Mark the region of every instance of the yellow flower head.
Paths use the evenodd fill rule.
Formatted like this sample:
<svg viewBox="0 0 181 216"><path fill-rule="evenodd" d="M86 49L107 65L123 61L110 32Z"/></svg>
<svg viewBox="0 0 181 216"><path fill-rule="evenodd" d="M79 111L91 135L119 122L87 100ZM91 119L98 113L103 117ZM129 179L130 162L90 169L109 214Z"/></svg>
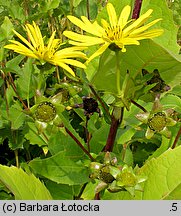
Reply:
<svg viewBox="0 0 181 216"><path fill-rule="evenodd" d="M73 16L68 16L69 20L76 25L86 32L94 36L83 35L70 31L64 31L64 35L70 39L71 39L70 44L78 46L90 46L98 44L103 45L87 60L89 61L103 53L110 45L114 45L122 50L122 52L126 52L125 46L134 44L135 45L140 45L139 40L151 38L159 36L163 33L163 29L154 29L147 31L146 30L153 25L162 19L157 19L145 25L143 25L147 20L150 16L153 11L154 10L150 9L136 20L128 20L132 8L128 5L124 7L119 17L117 17L116 11L111 3L107 3L107 11L109 18L109 24L106 20L102 19L101 22L102 25L99 25L96 21L92 24L85 16L81 16L81 20Z"/></svg>
<svg viewBox="0 0 181 216"><path fill-rule="evenodd" d="M26 39L17 32L14 29L14 32L16 35L23 43L14 40L10 40L11 44L5 46L5 48L13 50L18 53L23 55L53 64L61 67L74 76L75 76L75 74L71 68L68 66L71 65L76 66L81 68L85 68L84 64L76 60L70 58L74 58L78 57L86 59L86 55L80 51L86 47L71 47L65 48L58 50L62 44L60 39L55 39L55 31L54 31L49 40L47 45L44 44L44 39L39 28L36 24L37 23L33 22L33 25L28 24L27 23L25 27L27 32L28 38L28 40Z"/></svg>

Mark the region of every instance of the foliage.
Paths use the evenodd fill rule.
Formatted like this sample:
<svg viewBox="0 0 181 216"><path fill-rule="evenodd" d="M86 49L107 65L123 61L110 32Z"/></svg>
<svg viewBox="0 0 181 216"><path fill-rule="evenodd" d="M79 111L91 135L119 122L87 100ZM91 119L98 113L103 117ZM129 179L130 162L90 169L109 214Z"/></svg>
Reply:
<svg viewBox="0 0 181 216"><path fill-rule="evenodd" d="M140 13L144 14L149 8L153 9L152 17L148 22L161 18L163 20L151 28L160 28L164 30L163 35L152 39L141 40L140 45L132 45L126 46L126 53L108 48L100 55L87 64L85 60L75 57L86 69L76 67L68 63L75 77L66 72L66 68L44 61L27 57L4 48L10 40L23 42L13 33L13 29L27 39L25 25L35 22L41 30L46 45L49 39L55 30L55 39L60 39L62 43L62 49L70 47L69 40L62 34L65 30L77 32L83 34L80 28L74 25L68 20L67 16L72 15L77 17L86 16L92 23L95 19L100 23L101 19L107 19L106 6L107 1L99 0L52 0L40 1L29 0L0 0L0 59L1 63L0 94L0 199L83 199L156 200L181 199L181 177L180 173L181 159L181 138L181 57L179 53L179 46L181 38L180 29L180 7L179 0L171 1L143 0ZM135 1L131 0L111 0L107 2L116 5L116 13L120 14L121 10L129 3L133 10ZM98 50L99 44L81 51L89 57Z"/></svg>

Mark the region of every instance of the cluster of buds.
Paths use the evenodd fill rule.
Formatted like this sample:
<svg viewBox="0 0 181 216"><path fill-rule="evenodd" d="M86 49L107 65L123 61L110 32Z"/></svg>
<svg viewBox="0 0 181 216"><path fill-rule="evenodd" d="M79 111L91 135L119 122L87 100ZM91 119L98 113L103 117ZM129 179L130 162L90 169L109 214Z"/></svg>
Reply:
<svg viewBox="0 0 181 216"><path fill-rule="evenodd" d="M95 190L96 194L97 193L106 189L110 192L128 191L133 197L135 193L135 190L143 191L142 187L141 187L140 183L146 181L146 177L141 176L137 175L138 170L138 166L134 169L125 164L120 165L117 160L117 158L112 156L110 152L106 152L103 161L103 163L96 162L92 162L90 165L91 174L90 177L92 179L96 179L100 180Z"/></svg>

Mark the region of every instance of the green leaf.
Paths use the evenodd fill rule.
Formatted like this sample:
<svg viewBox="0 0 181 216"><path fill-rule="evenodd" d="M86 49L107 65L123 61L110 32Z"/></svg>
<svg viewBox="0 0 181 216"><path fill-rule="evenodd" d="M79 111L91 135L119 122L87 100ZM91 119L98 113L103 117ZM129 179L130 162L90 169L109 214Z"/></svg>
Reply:
<svg viewBox="0 0 181 216"><path fill-rule="evenodd" d="M0 181L2 181L5 186L15 195L15 199L18 200L52 200L51 196L49 192L42 182L32 174L29 175L26 173L20 168L14 167L15 166L9 167L1 165L0 166Z"/></svg>
<svg viewBox="0 0 181 216"><path fill-rule="evenodd" d="M23 124L26 118L26 116L21 107L19 104L19 103L16 102L13 106L10 107L9 112L9 119L11 122L11 128L12 130L16 130L20 128Z"/></svg>
<svg viewBox="0 0 181 216"><path fill-rule="evenodd" d="M164 196L166 197L163 197L163 200L180 200L181 196L181 184L179 184L174 190L169 193Z"/></svg>
<svg viewBox="0 0 181 216"><path fill-rule="evenodd" d="M149 22L158 18L162 18L162 20L153 26L153 30L155 28L160 28L164 29L164 33L160 36L152 39L154 40L154 41L173 52L178 53L180 49L179 45L177 43L177 36L178 28L175 24L173 18L173 14L171 10L169 9L166 1L154 0L143 0L142 6L141 9L141 14L145 13L149 8L153 9L153 12L149 20L147 21Z"/></svg>
<svg viewBox="0 0 181 216"><path fill-rule="evenodd" d="M84 141L75 130L70 123L68 114L65 110L64 112L59 112L58 114L62 121L64 125L77 139L83 146L87 146L86 145Z"/></svg>
<svg viewBox="0 0 181 216"><path fill-rule="evenodd" d="M148 177L147 181L145 181L143 188L144 192L140 194L136 192L136 199L149 200L157 200L169 198L169 194L174 194L174 199L181 199L180 193L179 190L181 182L181 174L180 170L181 164L181 146L178 147L174 149L169 149L161 155L155 159L155 158L151 159L150 161L146 162L144 166L140 169L139 174L143 175Z"/></svg>
<svg viewBox="0 0 181 216"><path fill-rule="evenodd" d="M24 129L25 138L30 141L30 144L37 144L38 146L42 146L47 145L47 143L45 139L42 134L39 134L34 122L27 122L26 128L25 126Z"/></svg>
<svg viewBox="0 0 181 216"><path fill-rule="evenodd" d="M58 8L59 4L60 4L60 0L53 0L49 1L43 1L41 2L42 6L41 11L42 9L42 12L46 13L50 10L57 8Z"/></svg>
<svg viewBox="0 0 181 216"><path fill-rule="evenodd" d="M73 6L76 7L80 4L80 2L84 1L82 0L73 0Z"/></svg>
<svg viewBox="0 0 181 216"><path fill-rule="evenodd" d="M4 39L8 40L9 38L10 40L13 35L12 28L13 30L13 25L9 18L6 16L5 17L3 23L0 28L0 34L1 32L0 37L0 41L4 40Z"/></svg>
<svg viewBox="0 0 181 216"><path fill-rule="evenodd" d="M48 189L50 192L54 200L73 200L74 198L75 192L76 194L77 189L80 189L80 186L70 186L66 184L58 184L49 180L44 182L46 183L45 184Z"/></svg>
<svg viewBox="0 0 181 216"><path fill-rule="evenodd" d="M110 125L109 125L105 123L106 124L103 124L100 128L96 130L92 133L92 137L90 141L90 146L91 152L93 152L97 154L101 151L102 151L102 150L106 143L107 137L109 131Z"/></svg>
<svg viewBox="0 0 181 216"><path fill-rule="evenodd" d="M20 55L19 55L14 58L10 60L6 63L6 68L3 70L6 72L12 72L17 74L18 75L20 74L21 76L22 70L19 65L20 63L24 58L24 56Z"/></svg>
<svg viewBox="0 0 181 216"><path fill-rule="evenodd" d="M165 95L161 100L161 104L163 105L164 109L172 108L173 109L179 113L181 113L181 98L175 95L169 94Z"/></svg>
<svg viewBox="0 0 181 216"><path fill-rule="evenodd" d="M32 160L29 164L31 168L32 168L34 172L51 180L57 183L72 185L79 185L89 181L89 176L87 168L80 164L73 162L70 158L65 156L65 152L60 152L55 155L49 158L45 159L36 159Z"/></svg>
<svg viewBox="0 0 181 216"><path fill-rule="evenodd" d="M77 160L82 158L84 154L84 153L73 139L67 134L62 132L63 131L59 131L55 134L52 134L52 135L49 140L48 145L49 151L50 151L52 155L54 155L61 151L64 151L68 157L72 158L73 160Z"/></svg>
<svg viewBox="0 0 181 216"><path fill-rule="evenodd" d="M159 156L167 150L168 150L168 149L170 146L170 140L168 139L164 136L162 136L162 142L159 148L155 151L154 152L149 158L148 160L153 159L151 158L155 158Z"/></svg>
<svg viewBox="0 0 181 216"><path fill-rule="evenodd" d="M17 80L17 89L22 99L26 99L28 102L29 104L29 97L30 99L33 95L33 91L32 93L33 88L32 83L32 76L33 66L32 61L33 61L32 59L28 59L28 60L25 64L21 74L19 74L20 78L18 79Z"/></svg>
<svg viewBox="0 0 181 216"><path fill-rule="evenodd" d="M125 191L123 191L115 193L110 193L110 192L106 190L104 194L102 199L105 200L132 200L135 198L131 196L129 192Z"/></svg>
<svg viewBox="0 0 181 216"><path fill-rule="evenodd" d="M127 52L125 53L120 52L119 55L120 62L119 63L121 76L120 77L121 86L128 70L132 79L134 79L137 74L141 73L141 69L144 68L150 72L154 72L152 71L157 68L162 78L166 83L168 85L172 87L178 85L181 79L181 74L180 70L181 64L181 55L175 55L169 52L157 44L150 40L145 40L141 41L139 46L131 45L127 47ZM96 86L98 90L103 90L110 93L114 94L118 94L117 90L116 73L116 56L114 52L108 49L107 49L100 58L100 62L98 70L92 79L92 83ZM169 75L172 74L172 76Z"/></svg>

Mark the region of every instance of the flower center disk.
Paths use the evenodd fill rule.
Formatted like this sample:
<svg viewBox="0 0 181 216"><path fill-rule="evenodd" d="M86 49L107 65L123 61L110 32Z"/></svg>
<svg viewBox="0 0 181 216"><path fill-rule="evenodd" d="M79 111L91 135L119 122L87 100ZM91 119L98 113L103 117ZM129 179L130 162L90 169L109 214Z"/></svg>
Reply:
<svg viewBox="0 0 181 216"><path fill-rule="evenodd" d="M56 109L54 105L52 103L48 102L41 102L43 103L39 104L35 112L36 119L42 122L49 122L53 120L55 118L56 114Z"/></svg>

